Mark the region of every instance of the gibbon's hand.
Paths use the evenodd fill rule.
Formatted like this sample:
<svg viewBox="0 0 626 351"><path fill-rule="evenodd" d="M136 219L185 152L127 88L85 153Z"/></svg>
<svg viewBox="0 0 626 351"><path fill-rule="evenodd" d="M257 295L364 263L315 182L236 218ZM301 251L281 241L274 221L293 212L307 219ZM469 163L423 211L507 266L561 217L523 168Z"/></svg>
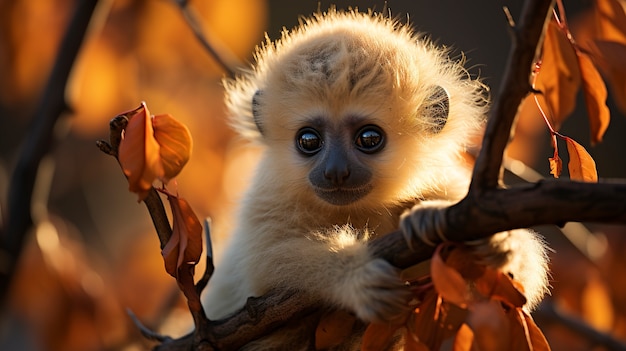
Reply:
<svg viewBox="0 0 626 351"><path fill-rule="evenodd" d="M369 261L363 265L357 267L346 273L342 282L337 288L336 293L342 305L347 307L355 312L358 318L368 322L377 321L389 321L402 315L410 309L408 303L411 298L412 293L399 277L399 270L383 259L378 258Z"/></svg>

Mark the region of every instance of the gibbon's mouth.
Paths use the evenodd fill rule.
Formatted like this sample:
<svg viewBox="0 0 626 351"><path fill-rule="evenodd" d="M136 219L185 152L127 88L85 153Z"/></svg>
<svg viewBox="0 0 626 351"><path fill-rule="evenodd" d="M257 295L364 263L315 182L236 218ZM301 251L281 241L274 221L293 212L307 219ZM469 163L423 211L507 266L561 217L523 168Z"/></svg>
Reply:
<svg viewBox="0 0 626 351"><path fill-rule="evenodd" d="M315 194L323 200L333 205L342 206L351 204L361 199L367 195L372 189L372 185L368 185L363 187L354 189L339 188L329 189L324 189L317 187L314 188Z"/></svg>

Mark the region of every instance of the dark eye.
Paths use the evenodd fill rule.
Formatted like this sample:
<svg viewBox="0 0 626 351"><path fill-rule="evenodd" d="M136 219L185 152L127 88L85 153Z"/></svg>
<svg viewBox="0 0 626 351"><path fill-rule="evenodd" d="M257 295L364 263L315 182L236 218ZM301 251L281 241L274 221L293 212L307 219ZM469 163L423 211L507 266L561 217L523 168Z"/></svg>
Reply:
<svg viewBox="0 0 626 351"><path fill-rule="evenodd" d="M296 137L296 144L300 152L306 155L313 155L321 149L323 145L323 140L320 135L318 131L310 127L306 127L299 130Z"/></svg>
<svg viewBox="0 0 626 351"><path fill-rule="evenodd" d="M356 135L355 140L355 144L360 151L367 153L374 153L382 149L384 145L384 133L380 127L373 125L367 125L359 130Z"/></svg>

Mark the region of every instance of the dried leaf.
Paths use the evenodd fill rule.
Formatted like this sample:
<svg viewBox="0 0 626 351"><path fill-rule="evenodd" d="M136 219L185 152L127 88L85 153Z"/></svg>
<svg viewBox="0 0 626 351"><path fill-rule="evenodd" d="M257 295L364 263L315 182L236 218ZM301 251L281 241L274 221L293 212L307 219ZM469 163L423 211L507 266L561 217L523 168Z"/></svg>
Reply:
<svg viewBox="0 0 626 351"><path fill-rule="evenodd" d="M471 351L474 341L474 333L470 327L466 324L462 324L455 336L453 348L453 351Z"/></svg>
<svg viewBox="0 0 626 351"><path fill-rule="evenodd" d="M156 140L160 146L160 156L164 171L163 182L166 183L180 172L189 159L192 148L192 140L191 135L187 127L168 114L163 115L157 115L153 117L152 121L154 129L154 135Z"/></svg>
<svg viewBox="0 0 626 351"><path fill-rule="evenodd" d="M385 350L390 344L395 333L404 325L404 320L402 324L382 323L370 323L364 333L361 347L361 351L374 351ZM316 336L316 348L319 348L317 342L317 333Z"/></svg>
<svg viewBox="0 0 626 351"><path fill-rule="evenodd" d="M594 2L595 6L596 23L599 39L626 43L626 15L622 6L617 0L599 0Z"/></svg>
<svg viewBox="0 0 626 351"><path fill-rule="evenodd" d="M473 304L467 319L467 324L473 332L473 336L474 342L480 351L490 351L507 350L510 343L509 329L508 320L502 307L498 301L494 300L487 300Z"/></svg>
<svg viewBox="0 0 626 351"><path fill-rule="evenodd" d="M510 277L499 270L487 266L482 276L474 281L474 285L477 291L487 298L500 302L503 302L511 307L522 307L526 302L526 298L514 285Z"/></svg>
<svg viewBox="0 0 626 351"><path fill-rule="evenodd" d="M411 333L407 332L405 336L405 340L404 351L430 351L432 350L418 339L417 336Z"/></svg>
<svg viewBox="0 0 626 351"><path fill-rule="evenodd" d="M431 350L439 350L443 344L449 342L452 346L457 331L464 322L467 315L467 310L445 301L433 291L427 293L407 324L408 334L413 334L417 339Z"/></svg>
<svg viewBox="0 0 626 351"><path fill-rule="evenodd" d="M459 272L445 263L441 257L440 252L441 246L439 246L431 260L431 279L438 294L446 301L453 303L462 308L466 308L471 296L469 291L468 284Z"/></svg>
<svg viewBox="0 0 626 351"><path fill-rule="evenodd" d="M486 268L486 266L476 262L476 256L472 254L470 250L462 246L459 246L450 251L445 260L446 265L459 272L466 281L474 281L483 275Z"/></svg>
<svg viewBox="0 0 626 351"><path fill-rule="evenodd" d="M594 53L594 57L599 61L607 79L610 83L612 88L615 103L622 112L626 113L626 68L624 65L626 58L626 15L619 1L613 0L594 1L595 32L594 35L595 39L590 50Z"/></svg>
<svg viewBox="0 0 626 351"><path fill-rule="evenodd" d="M199 262L202 251L202 227L197 217L187 202L182 198L167 194L172 211L173 223L172 236L161 252L165 262L166 271L175 278L178 278L178 269L185 264L195 265Z"/></svg>
<svg viewBox="0 0 626 351"><path fill-rule="evenodd" d="M436 342L439 325L438 320L440 316L439 313L442 301L441 299L434 290L429 290L424 296L418 307L416 309L414 314L412 314L407 324L407 339L411 339L430 346Z"/></svg>
<svg viewBox="0 0 626 351"><path fill-rule="evenodd" d="M544 335L540 329L535 323L531 316L525 313L522 309L518 309L518 314L524 317L525 321L528 331L530 341L532 345L532 351L550 351L550 347Z"/></svg>
<svg viewBox="0 0 626 351"><path fill-rule="evenodd" d="M623 64L626 62L626 43L621 43L613 41L599 40L594 40L591 49L594 58L602 70L607 80L610 84L612 89L613 99L620 110L626 114L626 65Z"/></svg>
<svg viewBox="0 0 626 351"><path fill-rule="evenodd" d="M164 172L160 159L160 147L155 138L151 120L148 109L144 102L138 109L124 113L130 118L119 146L118 159L125 175L128 179L129 185L129 191L137 193L140 201L146 197L151 187L154 180L163 176Z"/></svg>
<svg viewBox="0 0 626 351"><path fill-rule="evenodd" d="M511 337L508 349L512 351L550 351L549 345L542 332L536 325L530 316L527 315L523 310L518 308L509 310L506 314L510 327L510 337Z"/></svg>
<svg viewBox="0 0 626 351"><path fill-rule="evenodd" d="M568 167L571 179L574 180L589 182L597 182L598 179L595 162L584 147L569 137L564 137L566 142L569 155L569 160Z"/></svg>
<svg viewBox="0 0 626 351"><path fill-rule="evenodd" d="M177 284L187 299L187 303L190 311L193 314L199 313L203 313L203 309L199 294L194 282L195 263L184 263L177 268L177 273L176 278Z"/></svg>
<svg viewBox="0 0 626 351"><path fill-rule="evenodd" d="M575 107L577 93L581 82L581 78L578 66L576 54L571 43L554 19L549 23L544 41L541 65L534 84L535 89L542 91L549 105L553 120L552 125L555 130L558 130L563 121L572 113Z"/></svg>
<svg viewBox="0 0 626 351"><path fill-rule="evenodd" d="M584 95L587 109L588 118L590 123L591 135L591 141L592 145L602 141L602 138L609 124L610 118L610 113L606 104L607 96L607 90L603 80L599 73L595 67L589 56L581 52L577 52L579 65L582 77Z"/></svg>
<svg viewBox="0 0 626 351"><path fill-rule="evenodd" d="M315 338L315 342L316 350L326 349L340 344L352 331L352 327L356 320L355 316L341 310L337 310L322 316L322 317L316 329Z"/></svg>
<svg viewBox="0 0 626 351"><path fill-rule="evenodd" d="M554 174L554 178L559 178L562 172L562 161L558 154L555 154L554 157L549 158L550 168L550 174Z"/></svg>

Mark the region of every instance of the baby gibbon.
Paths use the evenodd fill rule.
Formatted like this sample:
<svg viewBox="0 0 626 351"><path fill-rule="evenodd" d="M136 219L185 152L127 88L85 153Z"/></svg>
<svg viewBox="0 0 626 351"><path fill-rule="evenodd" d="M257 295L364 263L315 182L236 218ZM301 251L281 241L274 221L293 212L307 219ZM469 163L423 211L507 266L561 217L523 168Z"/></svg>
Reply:
<svg viewBox="0 0 626 351"><path fill-rule="evenodd" d="M383 259L373 258L366 241L398 229L400 216L415 204L450 203L460 200L468 190L471 171L462 154L469 148L476 148L484 125L488 104L483 83L469 76L462 61L449 58L447 50L414 33L410 27L381 14L332 10L303 20L295 29L284 31L280 40L268 41L257 50L252 69L224 82L228 111L234 126L241 135L263 145L262 156L251 185L242 202L231 239L203 297L203 304L210 319L221 319L242 308L249 296L261 296L273 288L297 289L331 306L353 312L363 322L387 320L406 311L410 292L399 278L398 270ZM546 248L536 234L528 230L516 230L499 234L479 245L483 253L507 257L498 264L524 285L529 308L538 303L547 290ZM311 337L298 335L302 329L292 329L264 339L247 349L308 349Z"/></svg>

